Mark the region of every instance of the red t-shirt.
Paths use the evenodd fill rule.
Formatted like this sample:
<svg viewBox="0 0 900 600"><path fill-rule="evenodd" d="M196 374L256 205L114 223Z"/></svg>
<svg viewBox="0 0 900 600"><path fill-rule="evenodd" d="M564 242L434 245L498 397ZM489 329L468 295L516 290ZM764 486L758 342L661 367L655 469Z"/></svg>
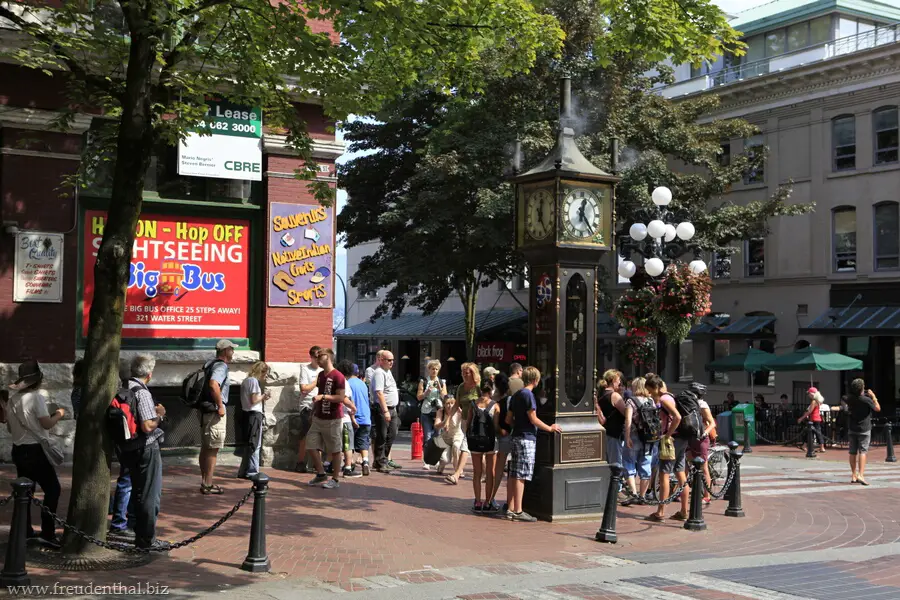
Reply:
<svg viewBox="0 0 900 600"><path fill-rule="evenodd" d="M822 419L820 411L820 405L816 402L814 402L814 406L812 411L810 413L809 417L812 422L822 422Z"/></svg>
<svg viewBox="0 0 900 600"><path fill-rule="evenodd" d="M318 374L317 381L318 393L322 395L339 395L343 399L346 382L345 376L335 369L334 369L327 374L323 371ZM314 416L323 419L333 420L334 419L342 419L343 415L343 406L342 402L334 402L323 400L324 401L314 403Z"/></svg>

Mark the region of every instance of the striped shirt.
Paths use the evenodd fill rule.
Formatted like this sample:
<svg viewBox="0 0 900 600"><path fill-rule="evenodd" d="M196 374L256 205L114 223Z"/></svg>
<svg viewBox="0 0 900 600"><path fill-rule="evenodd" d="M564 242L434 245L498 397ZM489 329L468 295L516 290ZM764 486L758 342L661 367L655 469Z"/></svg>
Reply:
<svg viewBox="0 0 900 600"><path fill-rule="evenodd" d="M159 418L155 408L156 404L150 392L142 383L133 378L128 381L128 388L134 390L137 407L137 414L136 419L138 427L142 427L143 422L149 420L158 420ZM150 446L155 443L164 441L164 431L158 427L146 435L146 446Z"/></svg>

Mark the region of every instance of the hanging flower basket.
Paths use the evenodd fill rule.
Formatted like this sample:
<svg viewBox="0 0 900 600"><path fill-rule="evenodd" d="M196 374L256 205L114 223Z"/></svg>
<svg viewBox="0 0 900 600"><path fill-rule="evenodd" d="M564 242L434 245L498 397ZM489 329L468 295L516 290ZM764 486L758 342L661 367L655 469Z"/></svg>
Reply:
<svg viewBox="0 0 900 600"><path fill-rule="evenodd" d="M658 287L655 305L656 310L655 319L659 331L664 334L670 343L679 343L687 337L692 326L700 322L701 318L711 312L711 300L710 295L712 283L708 273L694 274L687 265L676 263L668 267Z"/></svg>
<svg viewBox="0 0 900 600"><path fill-rule="evenodd" d="M645 335L636 335L628 334L625 339L621 347L625 358L635 365L654 368L656 360L656 348L657 342L655 336Z"/></svg>

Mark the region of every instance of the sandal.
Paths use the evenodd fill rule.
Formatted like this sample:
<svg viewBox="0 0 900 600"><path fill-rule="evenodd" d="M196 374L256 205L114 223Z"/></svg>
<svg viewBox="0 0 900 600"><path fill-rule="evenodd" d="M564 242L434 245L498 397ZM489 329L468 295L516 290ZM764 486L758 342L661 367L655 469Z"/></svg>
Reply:
<svg viewBox="0 0 900 600"><path fill-rule="evenodd" d="M444 478L446 482L453 485L457 485L458 484L458 480L456 476L454 475L449 475Z"/></svg>
<svg viewBox="0 0 900 600"><path fill-rule="evenodd" d="M207 486L201 484L201 493L204 495L219 495L224 494L224 489L220 486L215 484Z"/></svg>
<svg viewBox="0 0 900 600"><path fill-rule="evenodd" d="M869 486L868 482L865 479L860 478L856 481L861 485L866 486Z"/></svg>
<svg viewBox="0 0 900 600"><path fill-rule="evenodd" d="M664 522L664 517L659 516L657 513L652 513L652 514L646 517L645 518L646 521L655 522L659 523Z"/></svg>

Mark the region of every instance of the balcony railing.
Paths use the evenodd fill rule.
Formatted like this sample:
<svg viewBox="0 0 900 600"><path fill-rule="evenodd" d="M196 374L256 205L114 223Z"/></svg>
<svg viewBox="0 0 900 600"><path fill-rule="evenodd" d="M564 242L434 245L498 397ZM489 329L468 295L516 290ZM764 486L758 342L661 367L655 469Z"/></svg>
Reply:
<svg viewBox="0 0 900 600"><path fill-rule="evenodd" d="M798 50L756 61L735 65L670 85L659 90L663 96L670 98L698 92L764 75L781 71L881 46L900 42L900 23L891 25L878 27L869 31L819 44Z"/></svg>

